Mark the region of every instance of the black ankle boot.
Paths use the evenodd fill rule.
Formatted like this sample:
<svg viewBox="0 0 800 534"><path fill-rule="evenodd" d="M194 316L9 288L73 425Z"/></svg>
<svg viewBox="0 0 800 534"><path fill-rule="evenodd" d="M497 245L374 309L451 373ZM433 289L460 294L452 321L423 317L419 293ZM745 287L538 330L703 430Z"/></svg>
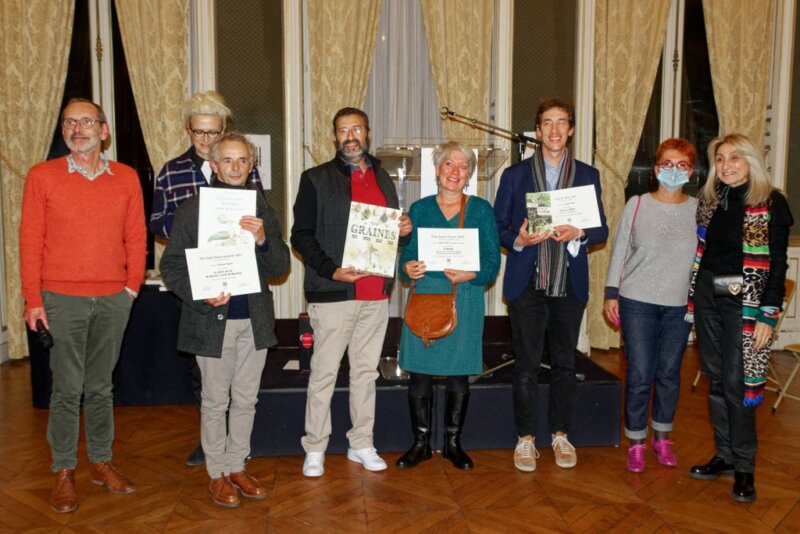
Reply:
<svg viewBox="0 0 800 534"><path fill-rule="evenodd" d="M757 496L754 484L754 473L737 472L734 475L735 481L731 495L732 499L738 502L751 502L755 501Z"/></svg>
<svg viewBox="0 0 800 534"><path fill-rule="evenodd" d="M419 397L409 396L409 405L411 417L411 422L412 432L414 436L414 442L411 448L396 461L396 467L401 468L410 468L414 467L419 463L432 457L432 453L430 444L431 424L432 398L428 396L426 397Z"/></svg>
<svg viewBox="0 0 800 534"><path fill-rule="evenodd" d="M444 458L449 459L455 468L465 470L469 470L473 468L473 462L460 446L460 438L465 418L469 398L469 394L452 393L448 392L446 396L445 427L445 441L442 453Z"/></svg>
<svg viewBox="0 0 800 534"><path fill-rule="evenodd" d="M727 463L718 456L714 456L707 464L693 466L690 470L690 477L703 480L712 480L716 479L721 475L729 475L734 473L734 465Z"/></svg>

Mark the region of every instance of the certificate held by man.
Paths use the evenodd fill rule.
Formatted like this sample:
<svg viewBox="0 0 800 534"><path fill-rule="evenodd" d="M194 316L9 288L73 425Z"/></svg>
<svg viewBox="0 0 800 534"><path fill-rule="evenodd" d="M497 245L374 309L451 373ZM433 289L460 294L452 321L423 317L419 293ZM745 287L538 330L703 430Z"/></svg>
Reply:
<svg viewBox="0 0 800 534"><path fill-rule="evenodd" d="M261 288L255 254L254 246L227 246L223 247L185 249L193 300L200 300L216 298L222 294L234 296L261 292Z"/></svg>
<svg viewBox="0 0 800 534"><path fill-rule="evenodd" d="M419 228L418 230L418 248L419 260L423 262L427 271L443 271L447 269L454 269L466 271L480 271L480 249L478 228L451 228L447 229L437 228Z"/></svg>
<svg viewBox="0 0 800 534"><path fill-rule="evenodd" d="M222 294L234 296L261 292L261 287L256 260L254 235L240 226L240 220L246 216L256 216L256 191L244 189L222 188L201 188L199 203L198 248L185 250L193 299L201 300L219 297Z"/></svg>
<svg viewBox="0 0 800 534"><path fill-rule="evenodd" d="M540 231L553 231L554 227L562 225L570 225L580 229L585 229L597 227L601 225L594 185L587 185L578 187L526 194L526 205L528 212L529 232Z"/></svg>
<svg viewBox="0 0 800 534"><path fill-rule="evenodd" d="M204 187L200 189L199 194L198 248L240 245L254 245L254 239L252 234L239 226L240 219L244 216L254 216L256 212L256 190L243 189Z"/></svg>

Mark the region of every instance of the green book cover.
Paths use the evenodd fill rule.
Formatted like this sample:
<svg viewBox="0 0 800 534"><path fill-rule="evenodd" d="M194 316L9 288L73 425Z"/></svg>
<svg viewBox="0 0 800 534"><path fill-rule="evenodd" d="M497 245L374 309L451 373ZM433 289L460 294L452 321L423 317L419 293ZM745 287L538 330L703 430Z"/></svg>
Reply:
<svg viewBox="0 0 800 534"><path fill-rule="evenodd" d="M529 225L528 232L533 234L535 231L544 232L553 232L554 229L552 217L550 192L526 193L526 204L528 215L528 221Z"/></svg>

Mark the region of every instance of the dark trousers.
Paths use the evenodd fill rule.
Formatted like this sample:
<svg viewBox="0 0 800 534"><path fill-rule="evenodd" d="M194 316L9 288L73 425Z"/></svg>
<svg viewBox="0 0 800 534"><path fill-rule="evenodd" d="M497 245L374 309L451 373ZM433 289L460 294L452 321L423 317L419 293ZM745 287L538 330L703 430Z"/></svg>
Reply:
<svg viewBox="0 0 800 534"><path fill-rule="evenodd" d="M570 282L567 277L567 295L563 297L550 297L530 286L517 298L509 302L509 311L515 360L513 378L513 395L515 422L519 436L535 435L537 410L536 403L539 374L543 352L546 348L550 359L551 371L551 381L549 391L549 425L551 433L561 432L568 433L576 385L575 368L575 353L584 306L574 295Z"/></svg>
<svg viewBox="0 0 800 534"><path fill-rule="evenodd" d="M111 461L115 427L114 421L112 372L118 360L124 332L133 302L126 291L107 296L91 297L72 296L43 290L42 295L51 333L55 343L50 352L50 365L53 379L47 430L48 441L51 448L53 473L63 469L76 469L82 396L85 421L86 448L91 463Z"/></svg>
<svg viewBox="0 0 800 534"><path fill-rule="evenodd" d="M196 355L190 355L191 359L190 369L189 369L195 406L196 406L199 412L202 401L202 381L201 374Z"/></svg>
<svg viewBox="0 0 800 534"><path fill-rule="evenodd" d="M754 409L743 407L744 389L743 351L742 346L742 296L713 296L713 274L700 269L697 276L694 299L697 340L701 352L702 368L710 382L709 391L710 416L718 456L727 463L732 463L737 472L754 473L757 444Z"/></svg>

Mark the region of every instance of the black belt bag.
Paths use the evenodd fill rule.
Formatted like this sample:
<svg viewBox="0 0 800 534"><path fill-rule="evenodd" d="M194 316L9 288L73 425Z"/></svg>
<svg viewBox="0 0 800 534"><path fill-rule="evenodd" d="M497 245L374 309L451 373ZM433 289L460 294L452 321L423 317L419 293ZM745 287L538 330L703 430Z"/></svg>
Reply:
<svg viewBox="0 0 800 534"><path fill-rule="evenodd" d="M735 275L713 275L713 288L715 296L738 296L743 291L743 277L740 273Z"/></svg>

